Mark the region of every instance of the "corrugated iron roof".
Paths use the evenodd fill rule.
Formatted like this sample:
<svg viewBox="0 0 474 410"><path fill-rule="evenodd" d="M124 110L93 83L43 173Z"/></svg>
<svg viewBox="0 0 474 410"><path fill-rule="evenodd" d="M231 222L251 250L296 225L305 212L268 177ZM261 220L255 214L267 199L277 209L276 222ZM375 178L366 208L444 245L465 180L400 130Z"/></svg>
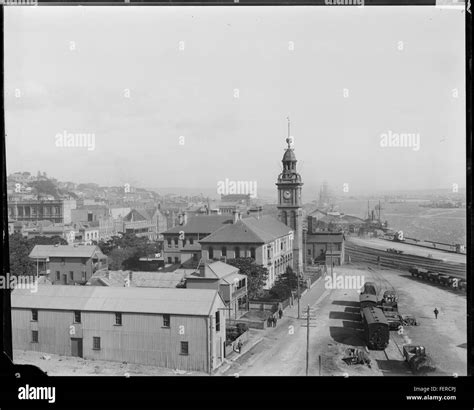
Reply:
<svg viewBox="0 0 474 410"><path fill-rule="evenodd" d="M28 289L16 289L12 292L11 301L12 308L60 310L72 310L102 312L145 313L206 316L210 314L217 292L216 290L200 289L119 287L85 286L73 286L61 285L43 286L39 285L38 292L33 293Z"/></svg>
<svg viewBox="0 0 474 410"><path fill-rule="evenodd" d="M331 234L323 233L314 233L312 234L307 234L305 241L307 243L339 243L343 242L344 237L342 233L338 234L339 233L329 233Z"/></svg>
<svg viewBox="0 0 474 410"><path fill-rule="evenodd" d="M64 245L36 245L33 249L29 255L29 257L35 259L39 259L51 257L84 257L91 258L95 252L101 253L100 248L94 245L82 245L78 246Z"/></svg>
<svg viewBox="0 0 474 410"><path fill-rule="evenodd" d="M178 233L182 231L186 234L187 233L202 233L204 234L213 232L220 228L223 224L232 222L233 218L232 216L220 215L198 215L189 218L187 223L184 225L179 225L172 228L168 230L163 233L164 235L172 233Z"/></svg>

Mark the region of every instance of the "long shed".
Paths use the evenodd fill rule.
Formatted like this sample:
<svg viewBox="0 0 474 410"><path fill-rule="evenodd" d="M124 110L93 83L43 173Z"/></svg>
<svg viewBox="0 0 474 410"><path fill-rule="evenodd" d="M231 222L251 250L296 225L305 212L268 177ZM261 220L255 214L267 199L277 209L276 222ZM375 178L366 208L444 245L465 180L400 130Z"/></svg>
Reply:
<svg viewBox="0 0 474 410"><path fill-rule="evenodd" d="M27 289L15 289L12 293L12 324L14 349L29 350L101 360L121 361L192 371L210 372L223 362L225 349L225 305L217 290L166 288L133 288L57 285L53 286L39 285L36 294Z"/></svg>

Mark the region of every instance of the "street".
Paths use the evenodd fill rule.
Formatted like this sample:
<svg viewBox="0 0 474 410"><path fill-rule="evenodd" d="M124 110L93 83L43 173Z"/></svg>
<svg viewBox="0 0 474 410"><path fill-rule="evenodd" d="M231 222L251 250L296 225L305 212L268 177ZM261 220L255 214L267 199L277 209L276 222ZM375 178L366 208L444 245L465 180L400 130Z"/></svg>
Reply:
<svg viewBox="0 0 474 410"><path fill-rule="evenodd" d="M399 293L399 313L415 315L420 325L415 327L405 327L403 335L399 335L396 331L391 331L390 343L385 351L369 351L372 362L371 368L362 365L348 366L342 360L348 347L365 348L365 343L360 322L358 289L324 289L324 278L320 279L301 299L301 317L305 316L305 309L309 304L316 318L310 320L309 357L309 375L313 376L392 375L411 375L401 353L402 344L414 343L425 345L427 353L436 365L437 369L432 375L466 375L467 352L466 347L466 296L453 291L415 280L406 272L371 267L361 264L352 264L334 268L334 274L344 277L349 275L353 277L363 276L364 281L374 281L379 288L379 300L386 289L394 289ZM304 376L306 367L306 319L297 319L297 309L296 304L292 308L288 308L276 327L258 331L262 341L243 353L228 366L216 374L234 376L261 376L265 375L296 376ZM438 319L434 318L433 310L436 306L440 312Z"/></svg>

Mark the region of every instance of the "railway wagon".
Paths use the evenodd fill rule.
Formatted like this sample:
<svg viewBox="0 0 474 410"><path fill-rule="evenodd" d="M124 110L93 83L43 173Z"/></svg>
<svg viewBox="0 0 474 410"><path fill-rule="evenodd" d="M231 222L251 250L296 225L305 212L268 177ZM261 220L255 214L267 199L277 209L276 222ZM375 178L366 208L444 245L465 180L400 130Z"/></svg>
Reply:
<svg viewBox="0 0 474 410"><path fill-rule="evenodd" d="M383 350L387 347L389 343L390 331L388 322L383 312L380 308L372 307L369 307L362 309L362 315L366 342L369 349L376 350Z"/></svg>
<svg viewBox="0 0 474 410"><path fill-rule="evenodd" d="M377 288L375 283L373 282L365 282L360 293L363 294L377 295Z"/></svg>
<svg viewBox="0 0 474 410"><path fill-rule="evenodd" d="M377 298L375 295L365 293L361 293L359 296L360 306L361 312L362 314L362 309L366 308L367 307L376 307L378 303Z"/></svg>
<svg viewBox="0 0 474 410"><path fill-rule="evenodd" d="M466 285L465 280L454 276L439 273L414 266L409 269L409 271L413 277L415 277L431 282L437 283L442 285L448 287L462 291L466 289Z"/></svg>

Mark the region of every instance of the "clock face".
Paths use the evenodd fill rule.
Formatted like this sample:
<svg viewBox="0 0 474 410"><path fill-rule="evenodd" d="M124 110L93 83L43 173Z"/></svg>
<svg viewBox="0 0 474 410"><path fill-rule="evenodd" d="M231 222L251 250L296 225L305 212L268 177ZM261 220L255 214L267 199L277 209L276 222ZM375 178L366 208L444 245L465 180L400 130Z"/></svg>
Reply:
<svg viewBox="0 0 474 410"><path fill-rule="evenodd" d="M284 191L283 195L285 199L290 199L291 197L291 192L287 190L285 191Z"/></svg>

